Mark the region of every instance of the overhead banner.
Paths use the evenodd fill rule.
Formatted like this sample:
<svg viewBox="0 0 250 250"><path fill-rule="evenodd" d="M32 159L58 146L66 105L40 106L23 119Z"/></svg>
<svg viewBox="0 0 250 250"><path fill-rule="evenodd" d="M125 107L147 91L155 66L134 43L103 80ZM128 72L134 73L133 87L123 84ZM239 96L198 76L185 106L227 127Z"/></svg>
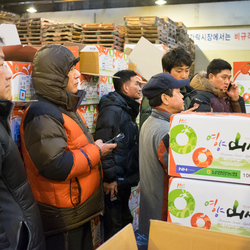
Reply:
<svg viewBox="0 0 250 250"><path fill-rule="evenodd" d="M204 29L202 30L189 30L188 33L189 36L199 48L201 50L249 50L250 48L250 29L214 29L208 30Z"/></svg>

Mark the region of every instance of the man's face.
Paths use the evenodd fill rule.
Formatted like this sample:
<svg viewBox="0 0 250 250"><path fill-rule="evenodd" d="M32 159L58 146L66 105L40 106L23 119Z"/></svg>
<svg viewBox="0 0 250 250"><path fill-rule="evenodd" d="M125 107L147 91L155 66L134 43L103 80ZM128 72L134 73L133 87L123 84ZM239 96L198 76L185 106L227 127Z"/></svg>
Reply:
<svg viewBox="0 0 250 250"><path fill-rule="evenodd" d="M230 81L231 75L231 71L228 69L224 69L226 70L223 70L219 73L215 75L214 76L211 72L209 75L209 80L212 85L217 88L223 91L224 92L226 92L228 88Z"/></svg>
<svg viewBox="0 0 250 250"><path fill-rule="evenodd" d="M180 112L184 110L184 106L183 95L181 93L179 88L177 89L173 89L173 96L171 97L168 96L168 109L167 109L171 114L175 114Z"/></svg>
<svg viewBox="0 0 250 250"><path fill-rule="evenodd" d="M141 85L136 76L134 76L130 78L130 81L126 82L124 85L124 94L125 94L130 97L134 99L139 99L141 96Z"/></svg>
<svg viewBox="0 0 250 250"><path fill-rule="evenodd" d="M190 67L186 65L181 65L183 66L176 66L171 69L171 73L170 71L169 73L178 80L187 79L189 75L189 73Z"/></svg>
<svg viewBox="0 0 250 250"><path fill-rule="evenodd" d="M12 75L10 71L8 70L6 66L4 66L4 54L2 49L0 46L0 99L5 100L10 100L11 93L11 79Z"/></svg>
<svg viewBox="0 0 250 250"><path fill-rule="evenodd" d="M78 80L80 75L79 71L75 69L75 66L73 66L70 70L68 74L68 79L69 77L67 88L66 86L66 90L72 93L76 93L78 90Z"/></svg>

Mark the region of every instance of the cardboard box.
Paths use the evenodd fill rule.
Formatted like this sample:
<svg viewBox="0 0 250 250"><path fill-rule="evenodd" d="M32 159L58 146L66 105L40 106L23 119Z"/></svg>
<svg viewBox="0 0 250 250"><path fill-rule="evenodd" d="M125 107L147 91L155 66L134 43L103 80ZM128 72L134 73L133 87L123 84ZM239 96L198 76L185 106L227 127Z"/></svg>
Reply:
<svg viewBox="0 0 250 250"><path fill-rule="evenodd" d="M98 45L86 45L80 52L80 71L81 73L90 74L94 74L108 76L113 76L116 72L120 70L124 70L128 68L128 55L118 51L100 46Z"/></svg>
<svg viewBox="0 0 250 250"><path fill-rule="evenodd" d="M36 48L29 46L24 46L20 44L21 45L17 45L3 46L3 52L5 56L5 61L26 62L33 62L33 59L35 54L37 50Z"/></svg>
<svg viewBox="0 0 250 250"><path fill-rule="evenodd" d="M100 216L98 216L96 217L90 221L91 225L92 239L93 245L95 250L97 248L102 244L103 244L104 240L104 230L101 221Z"/></svg>
<svg viewBox="0 0 250 250"><path fill-rule="evenodd" d="M166 222L151 220L150 223L150 228L148 250L158 250L162 249L177 250L237 250L244 250L249 249L250 243L250 238L246 237L233 235L194 228L191 228Z"/></svg>
<svg viewBox="0 0 250 250"><path fill-rule="evenodd" d="M12 72L11 87L11 100L14 101L23 101L30 100L35 91L34 90L32 83L32 76L31 78L32 70L32 63L28 62L27 63L19 62L6 61L5 64L8 69Z"/></svg>
<svg viewBox="0 0 250 250"><path fill-rule="evenodd" d="M24 111L24 107L14 107L10 121L10 125L11 133L13 139L20 151L21 151L21 145L20 128L21 121Z"/></svg>
<svg viewBox="0 0 250 250"><path fill-rule="evenodd" d="M139 227L139 213L140 195L140 185L138 184L137 186L132 188L131 190L131 194L129 198L129 207L131 211L131 213L133 217L133 228L135 232Z"/></svg>
<svg viewBox="0 0 250 250"><path fill-rule="evenodd" d="M249 134L250 118L249 114L217 113L195 113L191 114L178 114L171 116L170 127L170 139L169 162L169 176L178 176L199 179L203 179L250 184L250 138Z"/></svg>
<svg viewBox="0 0 250 250"><path fill-rule="evenodd" d="M98 104L92 104L88 105L83 105L79 106L78 110L81 112L85 120L90 132L93 133L95 132L96 125L98 113Z"/></svg>
<svg viewBox="0 0 250 250"><path fill-rule="evenodd" d="M220 182L200 180L195 180L184 178L170 178L169 184L168 205L168 221L171 222L186 226L201 228L213 231L250 237L250 224L249 220L250 216L250 201L249 197L250 189L249 185Z"/></svg>
<svg viewBox="0 0 250 250"><path fill-rule="evenodd" d="M113 77L101 76L94 76L85 74L81 74L81 81L78 87L78 89L82 89L86 91L86 94L82 103L82 105L86 104L99 103L100 98L104 95L108 94L109 92L114 91L113 81Z"/></svg>
<svg viewBox="0 0 250 250"><path fill-rule="evenodd" d="M239 89L239 94L244 98L245 104L247 104L248 107L250 103L250 61L245 61L243 62L233 62L233 68L234 82L238 85Z"/></svg>
<svg viewBox="0 0 250 250"><path fill-rule="evenodd" d="M126 250L136 250L138 249L137 246L134 233L133 231L132 224L129 224L121 230L111 238L98 248L98 250L109 250L113 249Z"/></svg>

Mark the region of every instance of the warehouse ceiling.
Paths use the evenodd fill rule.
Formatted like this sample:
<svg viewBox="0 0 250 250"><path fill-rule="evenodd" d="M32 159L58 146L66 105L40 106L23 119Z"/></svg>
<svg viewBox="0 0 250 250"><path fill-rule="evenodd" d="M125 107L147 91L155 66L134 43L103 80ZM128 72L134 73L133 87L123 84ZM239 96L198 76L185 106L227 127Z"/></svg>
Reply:
<svg viewBox="0 0 250 250"><path fill-rule="evenodd" d="M82 0L77 0L73 1L69 0L34 0L30 1L20 0L0 0L0 10L9 12L21 15L22 14L26 13L26 10L32 3L38 12L47 12L66 11L79 10L96 9L117 8L132 7L155 6L155 0ZM213 2L227 2L231 0L224 1L208 0L209 1L203 0L167 0L167 5L182 4L204 3Z"/></svg>

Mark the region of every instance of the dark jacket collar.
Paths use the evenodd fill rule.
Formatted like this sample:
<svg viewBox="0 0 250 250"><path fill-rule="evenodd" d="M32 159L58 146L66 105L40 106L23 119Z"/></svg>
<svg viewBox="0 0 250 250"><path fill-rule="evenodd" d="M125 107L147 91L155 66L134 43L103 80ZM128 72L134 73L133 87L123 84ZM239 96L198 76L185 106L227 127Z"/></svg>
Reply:
<svg viewBox="0 0 250 250"><path fill-rule="evenodd" d="M10 134L10 119L14 106L13 102L12 102L8 100L0 100L0 119L2 123L6 129L9 134Z"/></svg>

